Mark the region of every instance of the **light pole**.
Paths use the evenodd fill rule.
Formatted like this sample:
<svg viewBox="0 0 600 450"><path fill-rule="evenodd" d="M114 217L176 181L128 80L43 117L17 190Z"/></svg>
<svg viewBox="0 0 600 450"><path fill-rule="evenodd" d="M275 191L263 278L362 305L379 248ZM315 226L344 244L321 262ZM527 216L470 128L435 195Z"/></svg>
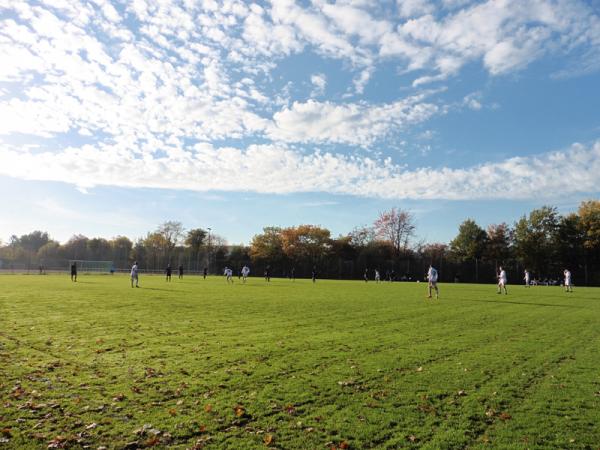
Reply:
<svg viewBox="0 0 600 450"><path fill-rule="evenodd" d="M210 262L211 244L211 228L209 227L207 227L208 233L208 249L207 268L207 272L210 273Z"/></svg>

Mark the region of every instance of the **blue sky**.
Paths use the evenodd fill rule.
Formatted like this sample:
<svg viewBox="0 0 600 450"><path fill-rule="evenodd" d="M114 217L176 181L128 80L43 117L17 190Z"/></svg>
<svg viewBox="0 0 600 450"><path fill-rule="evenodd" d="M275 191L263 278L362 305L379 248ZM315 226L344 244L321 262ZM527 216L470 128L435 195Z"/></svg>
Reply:
<svg viewBox="0 0 600 450"><path fill-rule="evenodd" d="M0 205L0 239L42 228L62 242L75 233L107 237L123 234L136 239L166 220L181 220L187 228L209 227L232 243L246 243L265 226L310 223L329 227L335 236L372 222L380 212L395 206L414 212L421 240L450 241L464 217L474 218L482 225L513 221L535 207L550 203L563 212L573 211L581 200L598 197L600 172L600 2L596 0L489 0L307 1L277 0L255 3L236 1L126 1L82 0L0 2L0 189L8 195Z"/></svg>

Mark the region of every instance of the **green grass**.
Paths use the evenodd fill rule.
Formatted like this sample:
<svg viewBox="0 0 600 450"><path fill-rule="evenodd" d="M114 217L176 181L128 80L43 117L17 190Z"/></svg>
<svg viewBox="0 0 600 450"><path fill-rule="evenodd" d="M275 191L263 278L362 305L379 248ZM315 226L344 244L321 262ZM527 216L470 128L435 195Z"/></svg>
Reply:
<svg viewBox="0 0 600 450"><path fill-rule="evenodd" d="M68 276L0 276L0 439L6 448L84 447L133 448L154 445L175 448L284 448L288 449L349 448L600 448L600 289L580 288L567 295L560 288L509 286L509 296L498 296L493 285L442 285L440 301L425 300L425 284L410 283L382 284L342 281L273 280L269 285L259 278L228 286L223 279L190 277L167 284L162 277L140 276L141 289L131 289L125 276L80 276L79 283L70 283Z"/></svg>

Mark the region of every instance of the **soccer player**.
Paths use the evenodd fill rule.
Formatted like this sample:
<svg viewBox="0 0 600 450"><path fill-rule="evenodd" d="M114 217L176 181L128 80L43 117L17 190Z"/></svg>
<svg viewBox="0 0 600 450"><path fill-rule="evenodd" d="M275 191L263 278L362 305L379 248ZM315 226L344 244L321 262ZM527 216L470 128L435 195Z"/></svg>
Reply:
<svg viewBox="0 0 600 450"><path fill-rule="evenodd" d="M203 270L203 279L206 279L208 270L207 267L204 267Z"/></svg>
<svg viewBox="0 0 600 450"><path fill-rule="evenodd" d="M380 278L380 273L376 268L375 273L375 282L378 283L382 280L380 280L381 276Z"/></svg>
<svg viewBox="0 0 600 450"><path fill-rule="evenodd" d="M76 282L77 280L77 267L75 262L73 262L71 266L71 280L72 282Z"/></svg>
<svg viewBox="0 0 600 450"><path fill-rule="evenodd" d="M311 277L312 277L312 282L314 283L316 282L317 274L317 270L316 266L313 266Z"/></svg>
<svg viewBox="0 0 600 450"><path fill-rule="evenodd" d="M270 282L271 276L271 270L270 265L267 265L264 272L265 280L268 282Z"/></svg>
<svg viewBox="0 0 600 450"><path fill-rule="evenodd" d="M365 269L363 277L365 282L368 282L368 268L365 268Z"/></svg>
<svg viewBox="0 0 600 450"><path fill-rule="evenodd" d="M170 282L171 281L172 269L170 264L168 264L166 270L165 268L166 277L166 281Z"/></svg>
<svg viewBox="0 0 600 450"><path fill-rule="evenodd" d="M134 285L134 280L135 282L135 288L139 288L138 268L138 266L137 261L135 261L131 269L131 274L130 272L131 280L131 286L133 289Z"/></svg>
<svg viewBox="0 0 600 450"><path fill-rule="evenodd" d="M507 290L506 286L507 282L507 278L506 271L502 268L504 267L499 267L498 282L498 289L497 293L500 294L502 293L502 289L504 289L504 292L506 296L507 294Z"/></svg>
<svg viewBox="0 0 600 450"><path fill-rule="evenodd" d="M564 282L565 292L573 292L572 288L571 273L568 269L565 269L564 272Z"/></svg>
<svg viewBox="0 0 600 450"><path fill-rule="evenodd" d="M290 277L292 281L295 281L295 269L296 268L292 267L290 273Z"/></svg>
<svg viewBox="0 0 600 450"><path fill-rule="evenodd" d="M244 265L241 271L241 272L243 279L243 283L246 283L246 280L250 272L250 270L248 266L246 265Z"/></svg>
<svg viewBox="0 0 600 450"><path fill-rule="evenodd" d="M233 270L227 267L226 267L224 271L224 276L225 274L227 283L231 282L232 284L233 282Z"/></svg>
<svg viewBox="0 0 600 450"><path fill-rule="evenodd" d="M428 298L432 298L432 289L435 289L436 293L436 299L439 299L439 289L437 285L438 275L438 273L436 269L431 265L430 264L427 275L428 283Z"/></svg>
<svg viewBox="0 0 600 450"><path fill-rule="evenodd" d="M530 287L530 274L528 270L527 269L524 271L524 275L525 287Z"/></svg>
<svg viewBox="0 0 600 450"><path fill-rule="evenodd" d="M184 268L182 264L180 264L178 268L178 272L179 274L178 278L181 279L183 278L184 270Z"/></svg>

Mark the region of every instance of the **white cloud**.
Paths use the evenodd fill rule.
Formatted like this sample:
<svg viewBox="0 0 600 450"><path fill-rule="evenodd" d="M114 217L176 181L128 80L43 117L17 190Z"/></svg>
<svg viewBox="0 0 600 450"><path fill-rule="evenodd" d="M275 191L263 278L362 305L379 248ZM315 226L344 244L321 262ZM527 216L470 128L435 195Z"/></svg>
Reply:
<svg viewBox="0 0 600 450"><path fill-rule="evenodd" d="M418 95L393 103L373 106L363 103L336 104L329 102L319 102L311 100L304 103L294 102L290 108L286 108L274 114L274 126L270 128L267 134L273 140L288 142L318 142L341 143L364 146L369 146L375 141L383 138L390 134L404 130L407 126L423 122L433 116L445 112L439 106L424 101L424 95Z"/></svg>
<svg viewBox="0 0 600 450"><path fill-rule="evenodd" d="M90 147L72 148L56 153L36 153L0 148L0 174L27 179L61 181L85 188L97 185L175 189L186 189L203 192L212 190L231 191L250 191L260 193L322 192L394 199L497 199L562 198L572 194L597 192L600 172L600 140L589 146L574 144L570 149L528 157L515 157L502 162L487 163L464 169L432 168L409 170L390 161L317 152L303 154L284 147L272 145L253 145L244 150L232 148L215 148L209 144L198 146L194 152L174 151L167 156L137 158L134 154L115 147L99 148Z"/></svg>
<svg viewBox="0 0 600 450"><path fill-rule="evenodd" d="M321 73L311 75L311 83L315 86L312 94L314 96L319 96L324 94L327 83L327 79L326 74Z"/></svg>

